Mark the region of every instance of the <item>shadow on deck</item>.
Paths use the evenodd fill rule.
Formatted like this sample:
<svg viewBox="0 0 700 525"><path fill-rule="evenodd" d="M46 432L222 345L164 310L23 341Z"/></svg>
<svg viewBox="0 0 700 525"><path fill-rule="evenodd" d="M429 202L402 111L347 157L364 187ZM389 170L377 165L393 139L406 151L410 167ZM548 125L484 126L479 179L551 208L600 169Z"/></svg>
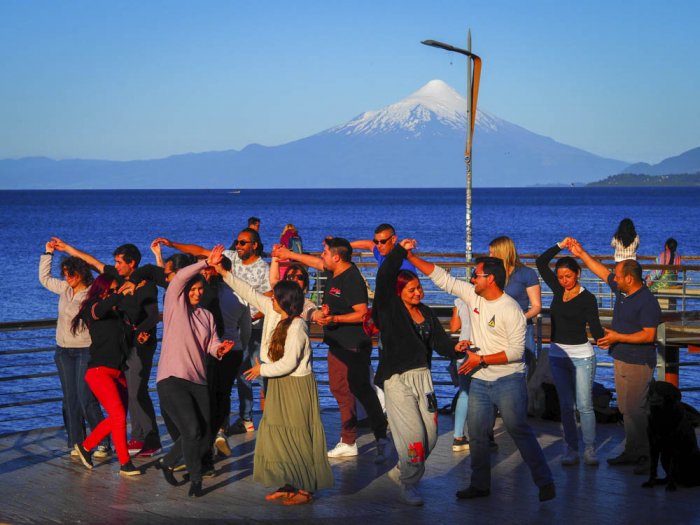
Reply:
<svg viewBox="0 0 700 525"><path fill-rule="evenodd" d="M360 457L331 461L336 483L334 488L319 493L311 505L287 507L263 499L269 489L253 482L252 475L255 435L231 436L232 456L216 462L217 477L204 481L206 496L196 499L187 498L187 486L171 487L153 467L154 460L137 458L134 463L146 472L142 477L124 478L118 474L118 464L114 456L103 463L96 461L94 471L88 471L66 452L64 430L46 430L12 434L0 438L0 522L17 524L34 523L147 523L153 525L176 522L201 523L336 523L346 520L361 524L476 523L492 522L507 523L655 523L664 520L675 523L700 523L700 513L697 501L700 489L679 488L674 494L661 488L641 489L644 476L634 476L630 468L608 467L603 459L622 451L623 428L615 424L598 426L599 455L603 461L598 469L581 465L565 468L558 465L563 447L558 423L534 419L530 420L554 474L557 491L556 500L539 504L536 488L513 443L498 420L495 434L500 449L492 455L492 486L490 498L469 501L456 500L454 492L468 484L470 472L469 452L452 453L452 421L450 416L440 416L440 439L427 464L426 475L419 486L426 502L423 508L408 507L397 501L398 489L385 475L395 462L395 457L379 467L373 463L374 447L371 435L365 434L359 438ZM334 445L340 428L337 410L323 410L329 447Z"/></svg>

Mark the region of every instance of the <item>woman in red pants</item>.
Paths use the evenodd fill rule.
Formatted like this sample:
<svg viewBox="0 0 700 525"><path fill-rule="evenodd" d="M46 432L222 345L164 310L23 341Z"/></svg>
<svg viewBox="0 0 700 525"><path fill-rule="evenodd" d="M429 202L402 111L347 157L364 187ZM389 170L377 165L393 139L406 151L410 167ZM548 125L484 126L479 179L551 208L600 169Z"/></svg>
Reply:
<svg viewBox="0 0 700 525"><path fill-rule="evenodd" d="M88 327L92 341L85 379L92 391L107 413L107 417L91 432L83 442L75 444L75 449L86 468L92 469L91 451L111 432L120 466L120 474L130 476L142 474L131 462L127 447L126 428L127 394L125 377L123 370L128 349L125 336L125 324L116 308L125 294L133 293L133 287L126 285L119 290L116 282L102 274L96 278L72 323L71 329L75 334L84 324Z"/></svg>

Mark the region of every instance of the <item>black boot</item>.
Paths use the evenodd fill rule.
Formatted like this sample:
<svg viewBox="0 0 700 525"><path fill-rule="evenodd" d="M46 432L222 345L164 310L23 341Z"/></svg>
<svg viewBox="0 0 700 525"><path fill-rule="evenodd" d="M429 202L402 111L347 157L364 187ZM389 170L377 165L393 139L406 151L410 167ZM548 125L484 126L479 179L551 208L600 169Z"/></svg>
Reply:
<svg viewBox="0 0 700 525"><path fill-rule="evenodd" d="M202 483L201 481L192 481L190 485L190 488L188 494L189 497L199 497L203 496Z"/></svg>
<svg viewBox="0 0 700 525"><path fill-rule="evenodd" d="M165 479L170 485L174 486L178 486L179 484L174 475L174 471L173 467L166 466L161 460L155 463L156 469L161 470Z"/></svg>

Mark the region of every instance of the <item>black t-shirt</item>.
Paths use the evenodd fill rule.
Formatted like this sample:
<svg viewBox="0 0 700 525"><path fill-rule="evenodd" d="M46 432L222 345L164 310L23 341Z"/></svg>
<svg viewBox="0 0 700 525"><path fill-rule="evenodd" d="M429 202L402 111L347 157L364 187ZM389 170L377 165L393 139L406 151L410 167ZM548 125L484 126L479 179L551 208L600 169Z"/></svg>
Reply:
<svg viewBox="0 0 700 525"><path fill-rule="evenodd" d="M327 304L330 309L330 315L340 315L352 313L354 305L367 304L368 300L367 288L358 268L353 263L349 268L336 277L330 276L325 282L323 304ZM343 323L324 326L324 342L330 346L339 346L349 350L367 349L371 351L371 341L362 328L362 322L349 324Z"/></svg>

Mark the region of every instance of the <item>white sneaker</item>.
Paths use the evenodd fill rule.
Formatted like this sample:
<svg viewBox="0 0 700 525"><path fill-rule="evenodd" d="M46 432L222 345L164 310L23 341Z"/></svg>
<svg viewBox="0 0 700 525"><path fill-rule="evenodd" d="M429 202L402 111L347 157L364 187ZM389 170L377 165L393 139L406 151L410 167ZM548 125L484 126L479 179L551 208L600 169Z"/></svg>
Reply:
<svg viewBox="0 0 700 525"><path fill-rule="evenodd" d="M400 468L398 462L387 474L390 480L391 480L398 485L402 484L401 483L400 478Z"/></svg>
<svg viewBox="0 0 700 525"><path fill-rule="evenodd" d="M425 503L417 488L415 485L405 485L405 484L401 486L401 492L399 497L400 501L408 505L417 506L421 506Z"/></svg>
<svg viewBox="0 0 700 525"><path fill-rule="evenodd" d="M561 462L562 466L571 466L575 465L579 463L579 454L577 450L567 449L567 453L562 457Z"/></svg>
<svg viewBox="0 0 700 525"><path fill-rule="evenodd" d="M599 466L599 460L596 454L594 446L587 446L584 451L584 461L586 465L593 466Z"/></svg>
<svg viewBox="0 0 700 525"><path fill-rule="evenodd" d="M376 447L376 456L374 460L374 464L381 464L385 462L387 458L390 453L390 441L386 438L381 438L377 440Z"/></svg>
<svg viewBox="0 0 700 525"><path fill-rule="evenodd" d="M100 459L103 459L108 457L111 456L112 452L111 448L108 446L103 445L99 445L96 449L93 454L93 457Z"/></svg>
<svg viewBox="0 0 700 525"><path fill-rule="evenodd" d="M358 452L357 443L347 444L341 441L331 450L328 451L328 458L350 457L357 456Z"/></svg>

